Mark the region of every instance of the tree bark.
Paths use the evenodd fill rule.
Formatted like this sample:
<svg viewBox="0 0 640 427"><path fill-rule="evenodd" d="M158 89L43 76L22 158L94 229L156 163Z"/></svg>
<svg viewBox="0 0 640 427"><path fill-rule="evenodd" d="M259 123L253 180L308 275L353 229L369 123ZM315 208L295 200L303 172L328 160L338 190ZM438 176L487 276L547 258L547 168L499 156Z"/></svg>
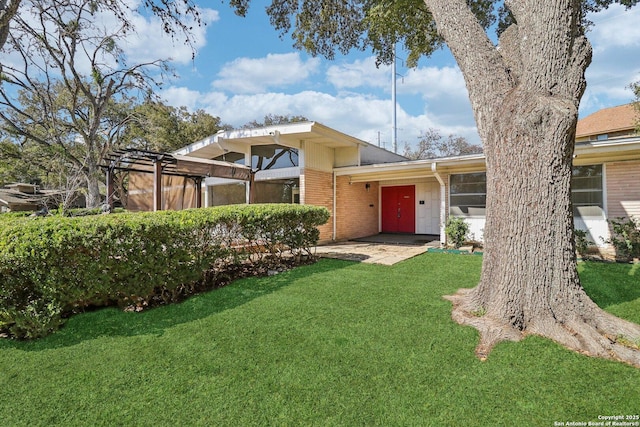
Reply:
<svg viewBox="0 0 640 427"><path fill-rule="evenodd" d="M20 5L21 0L0 0L0 49L2 49L7 40L9 33L10 23L13 18L16 14ZM1 69L1 63L0 66Z"/></svg>
<svg viewBox="0 0 640 427"><path fill-rule="evenodd" d="M460 323L474 326L480 331L480 342L475 353L482 359L486 358L492 347L501 340L518 340L531 333L548 337L574 350L595 356L619 360L640 367L640 350L625 343L640 340L640 326L609 315L595 305L582 289L576 267L571 198L572 162L579 102L586 86L584 73L591 60L591 47L581 31L579 1L569 0L506 1L517 22L501 35L499 47L493 46L463 0L425 0L464 75L486 156L487 178L486 222L484 232L484 254L481 280L476 288L463 290L448 298L453 302L453 318Z"/></svg>
<svg viewBox="0 0 640 427"><path fill-rule="evenodd" d="M91 164L86 169L87 171L86 176L87 188L86 207L91 208L95 208L101 205L102 201L100 190L100 182L99 175L100 171L97 165Z"/></svg>

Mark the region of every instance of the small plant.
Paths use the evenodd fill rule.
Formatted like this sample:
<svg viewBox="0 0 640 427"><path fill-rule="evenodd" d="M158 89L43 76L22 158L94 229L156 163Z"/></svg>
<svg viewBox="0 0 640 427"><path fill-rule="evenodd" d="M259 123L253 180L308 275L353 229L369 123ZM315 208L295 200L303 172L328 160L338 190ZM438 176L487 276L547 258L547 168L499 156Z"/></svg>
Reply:
<svg viewBox="0 0 640 427"><path fill-rule="evenodd" d="M632 218L625 218L619 217L609 220L612 231L612 235L610 239L603 240L605 243L612 244L616 250L617 255L623 258L628 259L640 257L640 220Z"/></svg>
<svg viewBox="0 0 640 427"><path fill-rule="evenodd" d="M626 347L636 349L640 349L640 340L639 342L635 342L628 338L623 335L619 334L618 336L617 334L615 341L620 344Z"/></svg>
<svg viewBox="0 0 640 427"><path fill-rule="evenodd" d="M575 244L576 250L581 257L587 255L588 247L594 243L587 239L587 232L583 230L578 229L574 229L574 234Z"/></svg>
<svg viewBox="0 0 640 427"><path fill-rule="evenodd" d="M456 249L460 248L463 244L469 232L469 226L463 218L456 217L450 216L447 220L445 228L445 232L447 237L448 242L453 245Z"/></svg>
<svg viewBox="0 0 640 427"><path fill-rule="evenodd" d="M481 306L480 307L473 311L471 311L471 314L476 317L483 317L486 313L487 311L485 307Z"/></svg>

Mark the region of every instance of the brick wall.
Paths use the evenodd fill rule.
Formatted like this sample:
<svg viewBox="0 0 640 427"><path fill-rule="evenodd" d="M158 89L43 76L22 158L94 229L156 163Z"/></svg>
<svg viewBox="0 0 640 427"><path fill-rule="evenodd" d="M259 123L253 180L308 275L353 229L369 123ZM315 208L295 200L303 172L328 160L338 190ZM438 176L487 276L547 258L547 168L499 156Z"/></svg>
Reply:
<svg viewBox="0 0 640 427"><path fill-rule="evenodd" d="M319 228L320 232L320 242L328 242L332 240L333 226L333 174L329 172L323 172L307 168L303 168L300 174L300 203L302 204L326 207L332 214L327 223Z"/></svg>
<svg viewBox="0 0 640 427"><path fill-rule="evenodd" d="M626 161L622 162L606 163L606 170L607 213L609 218L624 217L629 217L634 216L640 219L640 161Z"/></svg>
<svg viewBox="0 0 640 427"><path fill-rule="evenodd" d="M379 187L378 182L369 182L370 187L367 191L366 183L362 182L349 184L349 177L345 176L337 177L336 197L337 201L336 208L336 216L337 220L336 229L336 240L343 240L357 238L377 234L379 231Z"/></svg>

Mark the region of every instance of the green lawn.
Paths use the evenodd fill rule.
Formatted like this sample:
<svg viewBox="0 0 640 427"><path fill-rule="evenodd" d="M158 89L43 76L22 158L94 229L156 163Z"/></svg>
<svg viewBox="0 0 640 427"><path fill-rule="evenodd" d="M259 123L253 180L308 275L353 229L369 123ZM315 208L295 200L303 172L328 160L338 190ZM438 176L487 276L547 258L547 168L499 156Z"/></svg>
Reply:
<svg viewBox="0 0 640 427"><path fill-rule="evenodd" d="M441 254L426 254L391 267L326 260L269 278L247 279L179 304L140 313L126 313L109 308L73 317L60 332L36 342L0 341L0 425L133 425L166 426L182 425L235 426L266 425L423 426L554 426L554 422L597 421L599 416L640 414L640 369L609 361L589 358L566 350L545 339L531 337L519 343L499 344L484 363L472 355L478 338L475 330L457 325L450 318L450 304L442 296L476 284L480 271L481 257ZM640 323L640 265L582 263L580 267L585 286L601 307Z"/></svg>

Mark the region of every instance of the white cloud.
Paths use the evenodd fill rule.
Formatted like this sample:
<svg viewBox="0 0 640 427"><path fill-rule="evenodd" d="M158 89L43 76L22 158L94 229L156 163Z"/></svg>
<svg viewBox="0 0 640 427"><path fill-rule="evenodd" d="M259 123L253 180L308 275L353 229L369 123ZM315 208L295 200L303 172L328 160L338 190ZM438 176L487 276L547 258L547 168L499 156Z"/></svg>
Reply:
<svg viewBox="0 0 640 427"><path fill-rule="evenodd" d="M327 79L332 85L338 89L365 87L389 87L391 76L391 67L382 65L376 68L376 60L373 56L361 60L358 59L350 63L346 63L330 66L327 71Z"/></svg>
<svg viewBox="0 0 640 427"><path fill-rule="evenodd" d="M169 59L178 64L188 64L192 59L192 47L184 42L184 35L176 34L174 38L164 32L160 19L154 15L150 17L142 16L134 11L129 18L135 29L134 33L129 34L123 47L126 56L137 63L146 62L161 59ZM206 39L207 25L219 20L219 13L212 9L199 9L202 25L198 25L190 16L184 24L191 28L193 49L197 51L206 45Z"/></svg>
<svg viewBox="0 0 640 427"><path fill-rule="evenodd" d="M220 92L199 93L183 88L173 87L162 94L169 104L176 106L185 105L192 109L201 108L213 115L221 117L223 121L237 127L253 120L261 120L266 114L302 115L373 144L377 144L379 139L387 149L391 149L391 100L364 94L347 94L335 95L314 91L304 91L291 94L279 93L243 94L228 96ZM405 142L415 144L420 133L430 128L438 128L443 135L454 134L464 136L472 143L479 143L479 139L473 123L466 120L452 125L447 117L427 112L415 116L398 107L398 134L399 148L401 152Z"/></svg>
<svg viewBox="0 0 640 427"><path fill-rule="evenodd" d="M425 67L410 69L405 77L402 78L398 88L399 93L421 94L426 99L435 99L447 97L451 98L454 97L468 99L468 95L462 74L458 67L445 67L440 68L436 67Z"/></svg>
<svg viewBox="0 0 640 427"><path fill-rule="evenodd" d="M586 72L586 76L588 85L580 104L580 113L583 117L600 109L630 102L633 100L633 93L628 87L630 83L640 80L640 64L638 60L640 53L640 27L637 22L640 9L635 8L626 12L623 6L614 4L604 11L589 17L595 24L593 28L587 35L593 47L593 58L592 63Z"/></svg>
<svg viewBox="0 0 640 427"><path fill-rule="evenodd" d="M214 88L236 93L255 93L262 92L270 88L280 88L304 81L317 71L321 61L316 57L303 62L299 52L282 54L270 54L262 58L238 58L222 66L217 79L211 84Z"/></svg>
<svg viewBox="0 0 640 427"><path fill-rule="evenodd" d="M617 47L640 47L640 25L638 25L638 21L640 13L640 9L635 9L625 10L625 7L618 4L613 4L606 10L590 16L595 25L588 36L592 43L595 51L600 51Z"/></svg>

